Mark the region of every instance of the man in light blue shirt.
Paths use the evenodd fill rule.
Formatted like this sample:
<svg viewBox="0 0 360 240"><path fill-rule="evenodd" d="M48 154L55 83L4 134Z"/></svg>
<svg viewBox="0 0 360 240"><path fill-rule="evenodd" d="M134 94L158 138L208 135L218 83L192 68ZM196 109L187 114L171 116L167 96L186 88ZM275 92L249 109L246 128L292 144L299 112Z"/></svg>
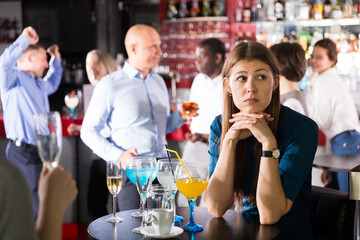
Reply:
<svg viewBox="0 0 360 240"><path fill-rule="evenodd" d="M81 128L81 138L98 156L107 161L113 161L120 160L125 169L127 158L138 155L161 157L165 157L164 144L166 144L166 133L174 131L184 123L185 116L177 112L170 113L168 92L163 79L150 69L157 66L162 53L160 36L155 29L149 26L139 24L130 28L125 37L125 45L129 58L121 70L111 73L102 79L95 88ZM139 208L139 196L135 186L125 177L122 189L118 197L120 211ZM110 141L101 136L99 131L107 125L111 130Z"/></svg>
<svg viewBox="0 0 360 240"><path fill-rule="evenodd" d="M35 218L38 211L38 183L42 167L42 163L37 152L34 125L33 115L37 113L49 112L49 105L48 96L56 91L61 81L62 73L61 56L57 45L53 45L47 49L52 58L48 64L46 52L43 46L38 45L39 37L35 30L31 27L26 27L16 41L7 48L0 57L0 77L1 97L4 114L3 113L6 135L9 140L6 151L7 159L16 165L24 174L31 189ZM44 70L50 66L46 76L42 80Z"/></svg>

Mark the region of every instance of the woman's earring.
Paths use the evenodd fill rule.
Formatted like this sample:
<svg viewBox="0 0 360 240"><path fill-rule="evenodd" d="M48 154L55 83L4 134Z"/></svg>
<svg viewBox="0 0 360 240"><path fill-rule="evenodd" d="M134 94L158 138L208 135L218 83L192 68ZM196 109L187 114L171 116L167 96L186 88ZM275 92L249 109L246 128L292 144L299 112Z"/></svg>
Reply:
<svg viewBox="0 0 360 240"><path fill-rule="evenodd" d="M229 93L229 96L232 97L231 93Z"/></svg>
<svg viewBox="0 0 360 240"><path fill-rule="evenodd" d="M275 92L276 91L272 91L273 96Z"/></svg>

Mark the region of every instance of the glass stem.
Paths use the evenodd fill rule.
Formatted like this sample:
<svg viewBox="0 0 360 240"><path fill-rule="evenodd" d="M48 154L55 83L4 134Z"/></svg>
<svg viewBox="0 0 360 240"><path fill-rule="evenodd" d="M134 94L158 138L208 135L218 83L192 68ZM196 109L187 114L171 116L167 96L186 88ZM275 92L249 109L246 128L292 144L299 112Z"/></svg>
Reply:
<svg viewBox="0 0 360 240"><path fill-rule="evenodd" d="M144 220L145 218L145 210L146 196L147 194L146 193L142 193L141 196L141 206L140 206L143 211L142 219L141 223L141 227L145 227L147 226Z"/></svg>
<svg viewBox="0 0 360 240"><path fill-rule="evenodd" d="M75 114L74 113L74 108L69 109L71 110L71 115Z"/></svg>
<svg viewBox="0 0 360 240"><path fill-rule="evenodd" d="M146 197L146 193L141 193L140 210L141 209L143 211L145 211L145 207Z"/></svg>
<svg viewBox="0 0 360 240"><path fill-rule="evenodd" d="M191 225L195 225L194 218L194 213L193 215L194 211L195 201L197 199L190 199L188 200L190 213L189 223L187 224Z"/></svg>
<svg viewBox="0 0 360 240"><path fill-rule="evenodd" d="M173 203L174 212L174 216L176 216L176 204L175 206L176 198L176 192L174 192L173 195L174 196Z"/></svg>
<svg viewBox="0 0 360 240"><path fill-rule="evenodd" d="M116 214L116 195L113 195L113 215L115 218Z"/></svg>

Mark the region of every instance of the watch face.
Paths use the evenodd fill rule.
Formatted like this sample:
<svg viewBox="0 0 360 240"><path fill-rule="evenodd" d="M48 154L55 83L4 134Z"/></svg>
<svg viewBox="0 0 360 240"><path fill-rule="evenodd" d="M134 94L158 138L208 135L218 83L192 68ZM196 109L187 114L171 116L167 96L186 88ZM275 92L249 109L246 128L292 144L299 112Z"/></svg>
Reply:
<svg viewBox="0 0 360 240"><path fill-rule="evenodd" d="M279 158L280 157L280 153L279 149L275 149L273 152L273 157L275 158Z"/></svg>

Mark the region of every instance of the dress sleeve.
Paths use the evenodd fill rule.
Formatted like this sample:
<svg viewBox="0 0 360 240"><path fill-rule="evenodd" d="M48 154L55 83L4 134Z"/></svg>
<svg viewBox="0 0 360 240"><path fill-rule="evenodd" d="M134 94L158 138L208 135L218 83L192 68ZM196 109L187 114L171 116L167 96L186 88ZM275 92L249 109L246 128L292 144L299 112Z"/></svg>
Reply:
<svg viewBox="0 0 360 240"><path fill-rule="evenodd" d="M294 202L298 194L306 179L311 172L313 161L317 147L318 137L318 128L315 122L307 118L306 120L298 121L299 124L294 124L290 130L291 134L287 138L286 144L281 149L282 156L280 159L279 167L281 180L286 197Z"/></svg>
<svg viewBox="0 0 360 240"><path fill-rule="evenodd" d="M221 115L215 118L210 127L209 142L209 153L210 157L209 170L209 176L211 177L213 173L219 157L220 146L221 140L221 130L222 126L221 119Z"/></svg>

